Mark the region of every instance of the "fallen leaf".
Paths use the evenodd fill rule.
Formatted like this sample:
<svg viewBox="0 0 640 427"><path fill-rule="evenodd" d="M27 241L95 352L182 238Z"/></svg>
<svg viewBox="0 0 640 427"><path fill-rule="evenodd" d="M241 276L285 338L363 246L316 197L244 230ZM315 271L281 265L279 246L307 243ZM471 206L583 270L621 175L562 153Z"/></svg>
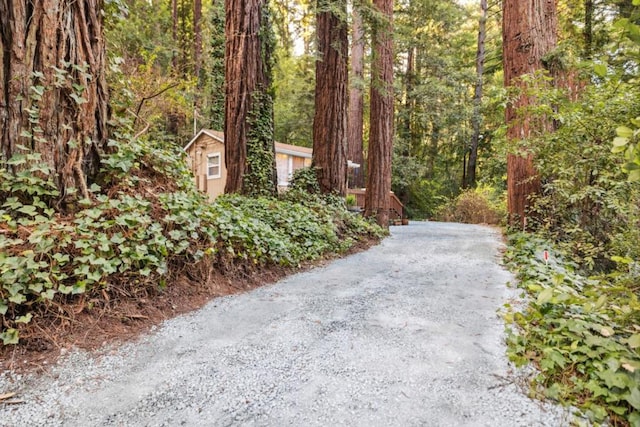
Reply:
<svg viewBox="0 0 640 427"><path fill-rule="evenodd" d="M12 392L8 393L0 394L0 401L3 401L12 397L16 395L16 393L15 392Z"/></svg>

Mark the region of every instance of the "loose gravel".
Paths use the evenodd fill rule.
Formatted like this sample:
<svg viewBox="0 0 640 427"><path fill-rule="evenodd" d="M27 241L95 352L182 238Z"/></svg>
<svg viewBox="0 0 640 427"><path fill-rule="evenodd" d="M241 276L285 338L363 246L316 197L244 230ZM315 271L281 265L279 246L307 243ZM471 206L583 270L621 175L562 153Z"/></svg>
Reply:
<svg viewBox="0 0 640 427"><path fill-rule="evenodd" d="M72 350L47 374L23 376L9 371L0 375L0 393L15 392L22 404L0 406L0 426L338 426L570 426L570 414L561 408L531 400L522 392L523 377L505 359L504 324L497 313L504 302L518 294L506 286L511 277L498 264L500 233L488 227L453 224L412 222L409 226L392 227L392 235L376 247L251 292L214 300L201 310L166 322L134 343L104 349L95 354Z"/></svg>

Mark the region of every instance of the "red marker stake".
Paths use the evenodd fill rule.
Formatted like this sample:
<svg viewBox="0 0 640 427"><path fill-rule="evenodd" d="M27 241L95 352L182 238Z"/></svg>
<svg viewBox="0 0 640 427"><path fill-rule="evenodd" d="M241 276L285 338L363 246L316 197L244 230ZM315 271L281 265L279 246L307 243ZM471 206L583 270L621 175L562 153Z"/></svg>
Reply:
<svg viewBox="0 0 640 427"><path fill-rule="evenodd" d="M549 252L546 250L544 250L543 253L543 258L545 262L545 264L548 264L549 256Z"/></svg>

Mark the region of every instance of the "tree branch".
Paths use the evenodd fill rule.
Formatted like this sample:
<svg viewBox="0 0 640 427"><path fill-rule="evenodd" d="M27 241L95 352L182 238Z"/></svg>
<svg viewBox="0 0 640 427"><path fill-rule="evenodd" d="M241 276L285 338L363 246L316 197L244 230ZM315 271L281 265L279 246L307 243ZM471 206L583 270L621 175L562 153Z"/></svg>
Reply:
<svg viewBox="0 0 640 427"><path fill-rule="evenodd" d="M138 106L136 110L133 124L134 128L139 116L139 114L142 108L145 101L152 99L160 95L168 90L173 88L179 85L181 83L174 83L154 94L146 97L143 97Z"/></svg>

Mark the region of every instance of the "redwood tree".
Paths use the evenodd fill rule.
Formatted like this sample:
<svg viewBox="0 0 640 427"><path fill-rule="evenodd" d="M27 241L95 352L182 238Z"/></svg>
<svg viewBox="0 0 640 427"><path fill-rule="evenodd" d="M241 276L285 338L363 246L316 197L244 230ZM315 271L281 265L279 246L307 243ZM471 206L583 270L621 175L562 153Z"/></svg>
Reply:
<svg viewBox="0 0 640 427"><path fill-rule="evenodd" d="M98 172L100 151L107 142L108 96L105 74L106 61L101 0L45 0L34 2L0 0L0 166L15 172L19 166L6 164L14 155L32 152L40 154L63 198L69 199L75 190L87 197L87 181Z"/></svg>
<svg viewBox="0 0 640 427"><path fill-rule="evenodd" d="M363 136L364 98L363 94L364 78L364 62L365 44L363 24L358 7L354 6L352 14L353 19L352 26L351 61L351 80L349 88L349 98L347 144L347 158L353 162L359 164L360 168L355 171L352 183L354 187L364 187Z"/></svg>
<svg viewBox="0 0 640 427"><path fill-rule="evenodd" d="M275 192L275 157L273 145L272 104L269 93L270 79L269 73L270 63L269 43L265 38L272 34L262 25L268 10L265 0L225 0L226 17L225 24L226 44L225 53L225 161L227 170L226 193L257 192ZM250 141L252 149L252 161L250 166L247 148ZM252 182L245 188L245 177L250 175Z"/></svg>
<svg viewBox="0 0 640 427"><path fill-rule="evenodd" d="M522 77L543 69L543 57L555 48L557 41L557 17L555 0L503 0L503 62L505 87L515 87L522 90L518 97L507 105L505 116L507 125L507 139L513 143L531 137L536 132L545 131L545 123L529 117L524 110L535 102L535 98L527 94L526 85ZM507 184L509 220L511 224L519 223L524 227L530 197L540 191L540 179L534 166L532 153L521 154L511 152L507 159Z"/></svg>
<svg viewBox="0 0 640 427"><path fill-rule="evenodd" d="M320 190L325 193L335 192L345 196L347 187L347 148L346 143L347 121L347 97L348 75L347 60L348 48L347 27L344 21L347 9L345 0L318 0L317 27L318 58L316 64L315 112L313 126L313 164L317 169Z"/></svg>
<svg viewBox="0 0 640 427"><path fill-rule="evenodd" d="M370 117L370 135L368 151L367 188L365 203L365 215L376 218L377 224L388 228L390 203L391 179L391 165L393 142L393 118L394 112L393 99L393 42L392 38L393 22L393 0L374 0L374 7L381 17L374 27L372 36L373 54Z"/></svg>

